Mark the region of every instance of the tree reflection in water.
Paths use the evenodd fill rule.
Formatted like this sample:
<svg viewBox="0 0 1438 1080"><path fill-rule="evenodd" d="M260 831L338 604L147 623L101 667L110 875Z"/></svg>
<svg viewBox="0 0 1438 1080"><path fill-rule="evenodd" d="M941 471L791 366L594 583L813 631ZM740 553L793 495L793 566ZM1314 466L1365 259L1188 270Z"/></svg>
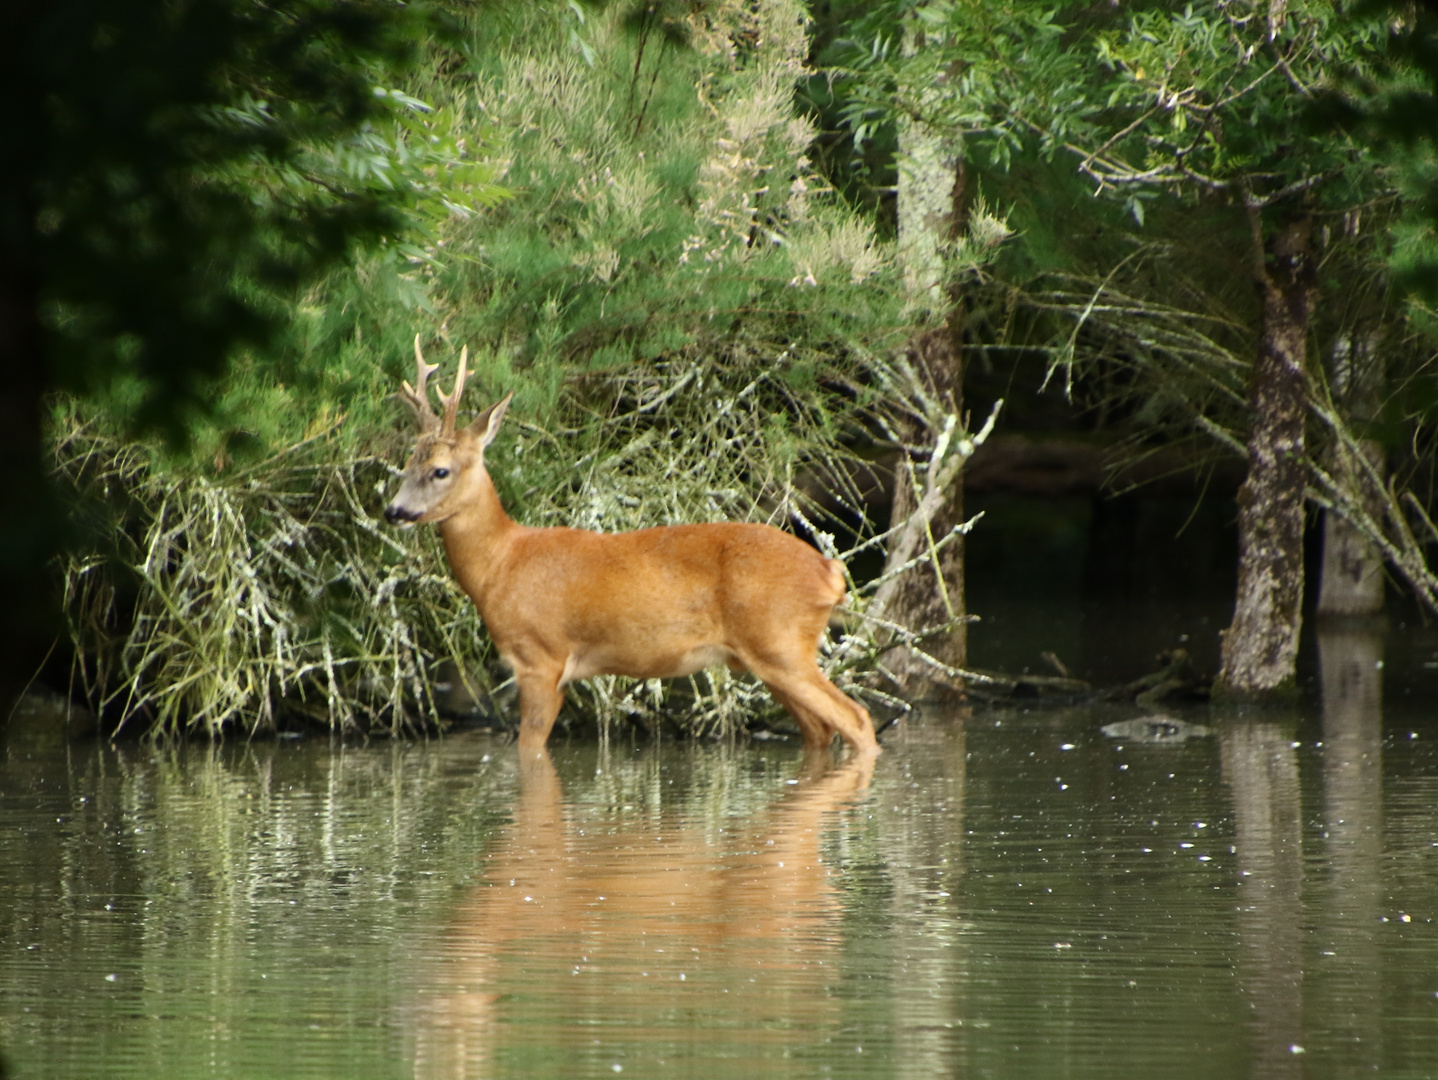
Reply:
<svg viewBox="0 0 1438 1080"><path fill-rule="evenodd" d="M874 760L853 760L834 766L815 756L768 808L724 827L625 806L598 818L566 805L557 772L546 752L523 765L514 816L487 857L482 883L461 903L415 1014L415 1075L426 1080L513 1072L535 1054L569 1055L575 1062L641 1042L646 1056L688 1058L687 1043L713 1054L714 1028L729 1029L741 1060L730 1062L742 1072L746 1055L770 1077L798 1050L836 1034L840 1023L839 976L840 904L821 850L824 837L870 783ZM791 1066L803 1072L802 1054Z"/></svg>
<svg viewBox="0 0 1438 1080"><path fill-rule="evenodd" d="M1253 1076L1265 1078L1301 1076L1303 1053L1342 1048L1345 1060L1378 1068L1381 998L1378 917L1381 898L1382 817L1381 732L1382 629L1377 623L1339 620L1320 624L1318 635L1322 694L1324 825L1329 872L1316 907L1320 940L1305 947L1301 801L1294 722L1244 719L1231 720L1221 731L1223 776L1233 791L1240 893L1241 976L1253 1010ZM1308 1047L1303 1036L1305 1006L1330 1018L1323 1029L1308 1028Z"/></svg>
<svg viewBox="0 0 1438 1080"><path fill-rule="evenodd" d="M1323 939L1319 944L1318 983L1322 993L1322 1014L1329 1017L1329 1042L1344 1047L1345 1058L1355 1067L1377 1070L1381 1063L1381 964L1378 920L1382 898L1382 689L1383 625L1373 620L1337 620L1319 625L1318 640L1322 682L1324 817L1329 873L1323 895Z"/></svg>
<svg viewBox="0 0 1438 1080"><path fill-rule="evenodd" d="M1301 1076L1303 1001L1301 804L1294 722L1235 717L1220 729L1222 776L1232 790L1239 889L1239 972L1252 1012L1252 1076L1266 1080Z"/></svg>

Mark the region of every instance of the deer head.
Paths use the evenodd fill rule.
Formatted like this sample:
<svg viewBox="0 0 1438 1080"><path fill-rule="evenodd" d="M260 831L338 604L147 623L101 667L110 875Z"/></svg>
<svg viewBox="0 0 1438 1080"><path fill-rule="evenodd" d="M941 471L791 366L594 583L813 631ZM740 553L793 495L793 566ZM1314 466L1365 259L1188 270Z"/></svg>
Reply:
<svg viewBox="0 0 1438 1080"><path fill-rule="evenodd" d="M445 521L472 499L479 485L488 479L483 460L484 449L495 438L512 393L479 415L467 428L456 428L458 408L467 373L467 346L462 350L457 374L451 394L436 391L443 408L442 415L436 415L430 401L426 380L439 368L424 361L418 334L415 339L416 383L403 382L399 396L414 412L419 429L419 438L406 466L401 488L383 514L390 523L402 525Z"/></svg>

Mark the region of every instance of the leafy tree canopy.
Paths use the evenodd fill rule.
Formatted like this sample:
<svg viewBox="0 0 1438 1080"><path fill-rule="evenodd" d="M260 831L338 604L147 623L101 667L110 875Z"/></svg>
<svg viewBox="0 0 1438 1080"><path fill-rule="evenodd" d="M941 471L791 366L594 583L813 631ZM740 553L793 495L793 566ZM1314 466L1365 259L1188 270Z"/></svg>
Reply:
<svg viewBox="0 0 1438 1080"><path fill-rule="evenodd" d="M280 321L272 297L283 294L368 241L399 242L436 195L440 169L474 167L457 141L428 137L425 104L390 88L435 20L423 9L370 0L291 0L273 5L241 0L202 4L140 0L66 0L22 5L18 55L22 101L12 145L18 170L7 240L13 258L31 272L45 343L42 353L50 387L86 393L126 374L141 386L133 422L179 435L186 415L206 406L208 384L237 346L267 345ZM477 175L481 200L498 194Z"/></svg>

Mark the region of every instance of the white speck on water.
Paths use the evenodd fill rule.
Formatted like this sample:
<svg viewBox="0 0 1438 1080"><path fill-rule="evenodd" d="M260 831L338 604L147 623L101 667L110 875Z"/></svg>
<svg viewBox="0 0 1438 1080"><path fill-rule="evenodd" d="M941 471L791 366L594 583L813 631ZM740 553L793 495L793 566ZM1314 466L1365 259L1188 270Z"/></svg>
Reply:
<svg viewBox="0 0 1438 1080"><path fill-rule="evenodd" d="M1065 743L1060 746L1061 751L1068 751L1076 748L1076 744L1070 743Z"/></svg>
<svg viewBox="0 0 1438 1080"><path fill-rule="evenodd" d="M1301 1054L1306 1052L1305 1048L1297 1044L1291 1044L1288 1049L1291 1054Z"/></svg>
<svg viewBox="0 0 1438 1080"><path fill-rule="evenodd" d="M105 980L112 983L118 981L118 975L114 973L110 973L105 976Z"/></svg>

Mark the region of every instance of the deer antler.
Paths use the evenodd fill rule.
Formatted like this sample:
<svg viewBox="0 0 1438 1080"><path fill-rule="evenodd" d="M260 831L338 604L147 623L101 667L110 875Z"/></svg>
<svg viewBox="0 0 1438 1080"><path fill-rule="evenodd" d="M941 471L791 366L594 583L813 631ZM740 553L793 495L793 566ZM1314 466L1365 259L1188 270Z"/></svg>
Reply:
<svg viewBox="0 0 1438 1080"><path fill-rule="evenodd" d="M441 391L437 392L444 409L441 431L444 436L454 435L458 408L465 381L468 350L467 345L462 348L458 371L452 392L447 396Z"/></svg>
<svg viewBox="0 0 1438 1080"><path fill-rule="evenodd" d="M440 366L426 363L422 354L419 334L415 338L415 350L417 373L416 386L412 387L408 381L402 382L402 389L398 396L413 410L422 435L442 429L440 419L434 412L430 403L427 387L427 378ZM446 418L450 416L446 402Z"/></svg>

